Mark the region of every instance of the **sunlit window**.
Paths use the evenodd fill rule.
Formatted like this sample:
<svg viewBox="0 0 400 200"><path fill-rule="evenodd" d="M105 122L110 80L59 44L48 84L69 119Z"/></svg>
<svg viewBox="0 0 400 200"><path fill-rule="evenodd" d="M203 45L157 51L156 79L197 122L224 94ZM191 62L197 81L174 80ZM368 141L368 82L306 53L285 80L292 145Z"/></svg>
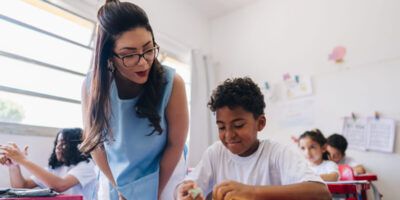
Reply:
<svg viewBox="0 0 400 200"><path fill-rule="evenodd" d="M0 62L0 121L40 126L59 127L82 127L82 118L80 100L81 84L90 65L92 57L93 48L92 48L95 23L64 9L43 1L33 0L14 0L2 2L0 9Z"/></svg>
<svg viewBox="0 0 400 200"><path fill-rule="evenodd" d="M164 56L166 57L161 57L162 63L164 65L174 68L177 74L178 74L181 76L185 83L186 92L189 104L190 104L190 93L191 77L191 73L190 66L178 60L168 56Z"/></svg>
<svg viewBox="0 0 400 200"><path fill-rule="evenodd" d="M162 64L173 68L177 71L175 72L180 75L184 81L185 82L185 86L188 104L189 114L190 117L190 105L189 107L191 100L191 70L190 65L173 58L174 57L166 56L161 56L160 58L162 62ZM190 133L189 131L188 136L186 143L188 146L190 138Z"/></svg>

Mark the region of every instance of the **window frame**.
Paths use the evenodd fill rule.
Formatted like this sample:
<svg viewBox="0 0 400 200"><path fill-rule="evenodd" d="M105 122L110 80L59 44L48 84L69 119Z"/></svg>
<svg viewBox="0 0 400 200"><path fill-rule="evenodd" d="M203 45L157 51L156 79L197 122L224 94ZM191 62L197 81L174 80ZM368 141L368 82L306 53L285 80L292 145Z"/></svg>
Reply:
<svg viewBox="0 0 400 200"><path fill-rule="evenodd" d="M4 15L0 14L0 19L20 27L31 30L50 37L87 49L93 52L94 48L91 46L94 44L94 40L96 29L96 22L80 15L74 12L56 4L45 0L41 1L62 11L88 21L88 22L93 23L93 31L87 44L83 44L69 39L67 38L50 32L33 26L23 22ZM0 121L0 134L22 135L37 136L54 137L62 127L52 127L19 123L7 122ZM86 74L37 60L9 52L0 50L0 56L31 64L33 64L50 69L83 77L87 75ZM35 92L19 88L9 87L4 85L0 85L0 91L4 92L30 96L31 97L35 97L67 103L77 104L81 105L81 101L75 99L46 94L46 93ZM92 63L92 59L90 63Z"/></svg>

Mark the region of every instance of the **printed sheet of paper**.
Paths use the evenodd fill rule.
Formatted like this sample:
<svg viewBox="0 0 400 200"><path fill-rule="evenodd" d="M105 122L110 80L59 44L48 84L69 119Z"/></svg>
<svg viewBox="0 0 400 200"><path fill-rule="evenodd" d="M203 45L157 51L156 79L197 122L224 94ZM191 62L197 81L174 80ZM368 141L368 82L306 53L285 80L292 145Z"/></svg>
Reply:
<svg viewBox="0 0 400 200"><path fill-rule="evenodd" d="M395 120L389 119L375 119L374 117L370 117L366 120L368 120L368 129L369 127L368 134L369 132L368 141L368 149L386 152L393 152L394 148L395 132L395 124L396 126Z"/></svg>
<svg viewBox="0 0 400 200"><path fill-rule="evenodd" d="M366 118L360 118L354 119L350 117L345 117L343 127L342 133L343 135L347 140L350 148L356 149L365 150L367 149L367 145L368 139L367 141L368 122Z"/></svg>
<svg viewBox="0 0 400 200"><path fill-rule="evenodd" d="M371 150L385 152L394 152L395 134L395 128L396 124L395 120L391 119L376 119L373 117L364 118L360 118L354 119L350 117L345 117L344 121L342 133L347 140L350 148L362 150Z"/></svg>

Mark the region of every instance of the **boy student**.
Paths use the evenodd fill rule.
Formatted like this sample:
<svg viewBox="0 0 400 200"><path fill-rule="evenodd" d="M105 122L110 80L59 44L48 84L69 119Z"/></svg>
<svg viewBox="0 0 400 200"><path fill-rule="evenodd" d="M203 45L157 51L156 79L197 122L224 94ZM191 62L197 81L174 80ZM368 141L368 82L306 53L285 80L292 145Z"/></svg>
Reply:
<svg viewBox="0 0 400 200"><path fill-rule="evenodd" d="M257 140L257 133L266 126L266 118L264 112L265 105L264 98L259 87L248 77L242 78L228 79L214 90L208 105L212 112L216 112L216 121L219 131L220 142L215 143L207 149L198 165L177 188L177 198L181 200L202 199L208 194L207 199L212 195L213 200L248 199L252 200L260 199L264 200L273 199L278 199L282 200L291 199L299 200L304 199L330 199L330 194L320 177L309 168L305 160L292 151L287 147L268 140Z"/></svg>
<svg viewBox="0 0 400 200"><path fill-rule="evenodd" d="M327 150L329 153L329 159L335 162L339 165L346 164L352 167L355 174L365 174L366 172L365 168L360 164L356 162L353 158L348 156L345 154L348 144L348 143L345 137L341 135L337 134L331 134L327 139Z"/></svg>

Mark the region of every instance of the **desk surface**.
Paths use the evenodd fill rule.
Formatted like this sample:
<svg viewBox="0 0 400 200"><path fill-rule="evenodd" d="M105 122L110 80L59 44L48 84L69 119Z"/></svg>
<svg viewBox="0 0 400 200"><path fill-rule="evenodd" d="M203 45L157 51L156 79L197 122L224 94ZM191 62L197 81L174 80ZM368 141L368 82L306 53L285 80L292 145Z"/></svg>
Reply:
<svg viewBox="0 0 400 200"><path fill-rule="evenodd" d="M365 192L366 190L370 189L370 182L365 180L361 181L344 181L330 182L326 182L327 185L329 190L334 197L340 197L336 195L342 195L357 196L357 194L361 194Z"/></svg>
<svg viewBox="0 0 400 200"><path fill-rule="evenodd" d="M356 180L360 180L373 181L377 181L377 179L378 179L376 174L371 174L367 173L369 174L365 174L355 175L354 178Z"/></svg>
<svg viewBox="0 0 400 200"><path fill-rule="evenodd" d="M35 197L17 198L0 198L0 200L32 200L83 200L83 196L79 195L56 195L58 196L50 197Z"/></svg>

